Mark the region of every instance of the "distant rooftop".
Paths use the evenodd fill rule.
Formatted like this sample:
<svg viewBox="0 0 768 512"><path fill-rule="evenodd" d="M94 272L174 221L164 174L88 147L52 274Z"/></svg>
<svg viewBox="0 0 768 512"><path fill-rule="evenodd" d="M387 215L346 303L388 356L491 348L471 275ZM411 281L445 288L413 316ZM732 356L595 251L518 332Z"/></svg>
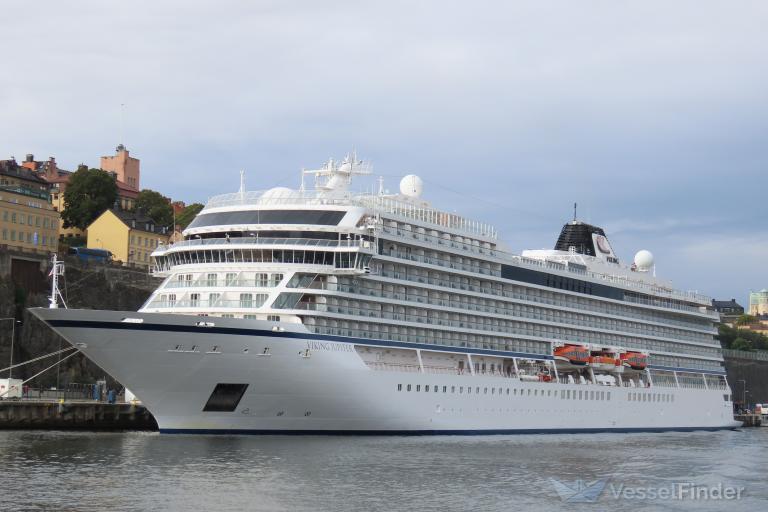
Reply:
<svg viewBox="0 0 768 512"><path fill-rule="evenodd" d="M0 175L3 175L13 177L43 185L48 184L45 180L41 178L32 170L22 167L15 160L12 159L8 160L0 160Z"/></svg>
<svg viewBox="0 0 768 512"><path fill-rule="evenodd" d="M737 303L735 299L732 299L728 301L714 300L713 298L712 302L713 308L718 311L725 309L739 309L744 310L743 306Z"/></svg>

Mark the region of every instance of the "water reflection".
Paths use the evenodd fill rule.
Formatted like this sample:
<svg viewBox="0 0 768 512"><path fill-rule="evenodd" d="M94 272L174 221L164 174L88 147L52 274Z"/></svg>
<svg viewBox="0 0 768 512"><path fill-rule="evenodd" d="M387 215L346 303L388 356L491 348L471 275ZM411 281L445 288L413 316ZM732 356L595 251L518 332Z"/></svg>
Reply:
<svg viewBox="0 0 768 512"><path fill-rule="evenodd" d="M567 481L609 478L614 484L656 486L684 481L706 484L722 482L746 486L745 499L727 504L730 511L768 504L768 491L764 487L768 429L754 429L737 432L612 435L578 435L459 437L305 437L163 436L151 433L0 432L0 466L6 476L0 501L1 510L57 509L83 511L108 510L401 510L545 510L562 506L549 478ZM605 494L597 505L577 505L584 509L634 510L651 507L685 510L721 510L724 503L644 503L609 500Z"/></svg>

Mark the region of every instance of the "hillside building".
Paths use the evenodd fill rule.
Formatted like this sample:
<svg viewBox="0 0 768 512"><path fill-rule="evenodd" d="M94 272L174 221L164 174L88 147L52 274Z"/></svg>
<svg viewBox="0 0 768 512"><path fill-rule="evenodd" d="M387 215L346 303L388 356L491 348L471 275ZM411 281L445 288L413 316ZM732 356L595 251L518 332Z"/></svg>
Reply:
<svg viewBox="0 0 768 512"><path fill-rule="evenodd" d="M125 211L113 209L107 210L87 227L88 237L87 244L88 248L103 249L111 252L114 261L122 262L125 266L136 266L148 269L150 264L150 254L161 244L168 244L170 234L167 228L155 225L154 221L139 211Z"/></svg>

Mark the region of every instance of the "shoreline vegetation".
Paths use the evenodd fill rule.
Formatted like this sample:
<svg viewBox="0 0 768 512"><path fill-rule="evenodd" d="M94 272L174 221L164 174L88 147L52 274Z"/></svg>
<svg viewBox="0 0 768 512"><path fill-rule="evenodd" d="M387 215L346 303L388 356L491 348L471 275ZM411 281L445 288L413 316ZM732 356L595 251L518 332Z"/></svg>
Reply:
<svg viewBox="0 0 768 512"><path fill-rule="evenodd" d="M749 326L761 326L760 318L750 315L742 315L734 322L733 326L721 323L718 327L718 335L715 337L721 342L722 348L749 352L754 351L768 351L768 336L754 330L750 330Z"/></svg>

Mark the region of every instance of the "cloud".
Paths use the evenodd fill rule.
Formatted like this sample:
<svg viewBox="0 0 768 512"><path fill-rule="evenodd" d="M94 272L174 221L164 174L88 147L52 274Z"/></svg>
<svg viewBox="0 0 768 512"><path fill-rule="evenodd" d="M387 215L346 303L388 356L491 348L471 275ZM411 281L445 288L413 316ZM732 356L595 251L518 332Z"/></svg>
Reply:
<svg viewBox="0 0 768 512"><path fill-rule="evenodd" d="M763 229L747 234L730 235L726 234L710 236L706 238L682 238L677 240L677 245L670 247L668 269L677 276L677 283L691 287L700 287L702 291L722 299L736 298L743 305L748 305L748 291L764 288L768 273L765 269L766 255L768 251L768 230ZM710 276L709 282L702 282L698 278L706 275Z"/></svg>
<svg viewBox="0 0 768 512"><path fill-rule="evenodd" d="M396 176L414 172L423 176L435 205L495 223L513 247L550 247L577 200L584 219L608 227L626 247L680 243L662 236L691 232L717 240L723 234L760 229L768 212L764 198L768 161L763 142L768 129L768 71L763 50L768 46L768 3L756 1L731 4L699 1L618 3L605 1L425 2L132 1L115 6L104 1L3 2L0 51L5 70L0 81L0 158L32 152L41 159L53 154L65 169L84 162L94 166L122 140L142 162L142 184L188 202L237 188L239 169L246 169L250 188L298 184L298 171L356 147L396 189ZM712 272L703 272L691 281L709 282ZM124 126L120 129L120 103L126 104ZM739 271L758 275L758 267Z"/></svg>

